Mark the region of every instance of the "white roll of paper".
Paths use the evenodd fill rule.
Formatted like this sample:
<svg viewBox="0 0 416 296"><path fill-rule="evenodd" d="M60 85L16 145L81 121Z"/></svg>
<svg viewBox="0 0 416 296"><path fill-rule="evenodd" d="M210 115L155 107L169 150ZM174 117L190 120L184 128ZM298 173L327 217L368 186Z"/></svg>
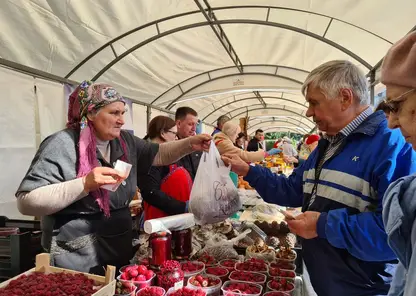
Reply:
<svg viewBox="0 0 416 296"><path fill-rule="evenodd" d="M163 231L167 231L167 232L186 229L195 226L194 214L189 213L183 214L175 215L157 219L153 219L145 221L144 226L144 231L148 234Z"/></svg>

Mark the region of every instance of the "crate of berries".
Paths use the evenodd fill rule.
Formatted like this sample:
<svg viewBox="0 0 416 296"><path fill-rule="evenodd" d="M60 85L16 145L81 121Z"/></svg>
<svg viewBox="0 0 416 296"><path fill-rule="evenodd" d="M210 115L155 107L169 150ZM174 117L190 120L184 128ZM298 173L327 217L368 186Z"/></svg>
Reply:
<svg viewBox="0 0 416 296"><path fill-rule="evenodd" d="M0 284L0 296L28 296L47 295L42 292L50 292L50 295L96 296L113 296L115 293L116 283L115 276L116 270L114 266L107 266L106 272L106 276L99 276L56 267L50 266L50 258L49 254L44 253L36 256L36 266L28 271L9 280Z"/></svg>

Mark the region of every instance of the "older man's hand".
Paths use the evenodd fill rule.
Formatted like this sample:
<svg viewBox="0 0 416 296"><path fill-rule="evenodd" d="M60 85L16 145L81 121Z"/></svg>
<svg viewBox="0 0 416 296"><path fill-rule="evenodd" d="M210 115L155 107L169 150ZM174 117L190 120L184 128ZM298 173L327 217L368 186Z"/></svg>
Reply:
<svg viewBox="0 0 416 296"><path fill-rule="evenodd" d="M294 220L287 220L290 231L306 239L310 239L314 238L318 236L317 231L317 223L321 212L307 211L297 216L296 216Z"/></svg>
<svg viewBox="0 0 416 296"><path fill-rule="evenodd" d="M223 155L222 158L223 162L228 166L229 165L231 166L231 170L237 174L244 177L248 174L249 170L249 165L240 158L239 156L235 155Z"/></svg>

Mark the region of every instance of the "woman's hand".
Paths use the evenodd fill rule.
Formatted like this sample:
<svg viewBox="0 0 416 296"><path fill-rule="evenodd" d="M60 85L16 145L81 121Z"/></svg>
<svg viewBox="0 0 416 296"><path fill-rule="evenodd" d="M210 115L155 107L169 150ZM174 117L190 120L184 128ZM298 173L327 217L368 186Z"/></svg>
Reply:
<svg viewBox="0 0 416 296"><path fill-rule="evenodd" d="M115 184L122 181L126 177L122 173L114 169L107 167L95 167L87 176L83 177L84 187L84 192L89 192L94 191L98 189L103 185L111 184Z"/></svg>
<svg viewBox="0 0 416 296"><path fill-rule="evenodd" d="M248 174L250 167L247 163L242 160L239 156L235 155L222 155L222 159L226 166L231 166L231 170L240 176L244 177Z"/></svg>
<svg viewBox="0 0 416 296"><path fill-rule="evenodd" d="M190 142L191 146L194 151L203 151L201 150L208 151L209 149L212 137L206 134L201 134L199 135L198 135L190 137Z"/></svg>

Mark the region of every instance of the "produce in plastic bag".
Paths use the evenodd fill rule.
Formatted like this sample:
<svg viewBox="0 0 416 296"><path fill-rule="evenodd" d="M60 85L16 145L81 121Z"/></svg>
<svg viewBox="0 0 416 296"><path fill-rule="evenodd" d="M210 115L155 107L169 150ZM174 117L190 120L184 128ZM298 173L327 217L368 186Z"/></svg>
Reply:
<svg viewBox="0 0 416 296"><path fill-rule="evenodd" d="M212 140L209 152L204 152L201 158L190 196L189 211L194 214L196 223L201 225L206 224L219 222L223 221L237 212L241 207L241 203L237 189L229 176L230 168L226 167L221 159L220 155Z"/></svg>

